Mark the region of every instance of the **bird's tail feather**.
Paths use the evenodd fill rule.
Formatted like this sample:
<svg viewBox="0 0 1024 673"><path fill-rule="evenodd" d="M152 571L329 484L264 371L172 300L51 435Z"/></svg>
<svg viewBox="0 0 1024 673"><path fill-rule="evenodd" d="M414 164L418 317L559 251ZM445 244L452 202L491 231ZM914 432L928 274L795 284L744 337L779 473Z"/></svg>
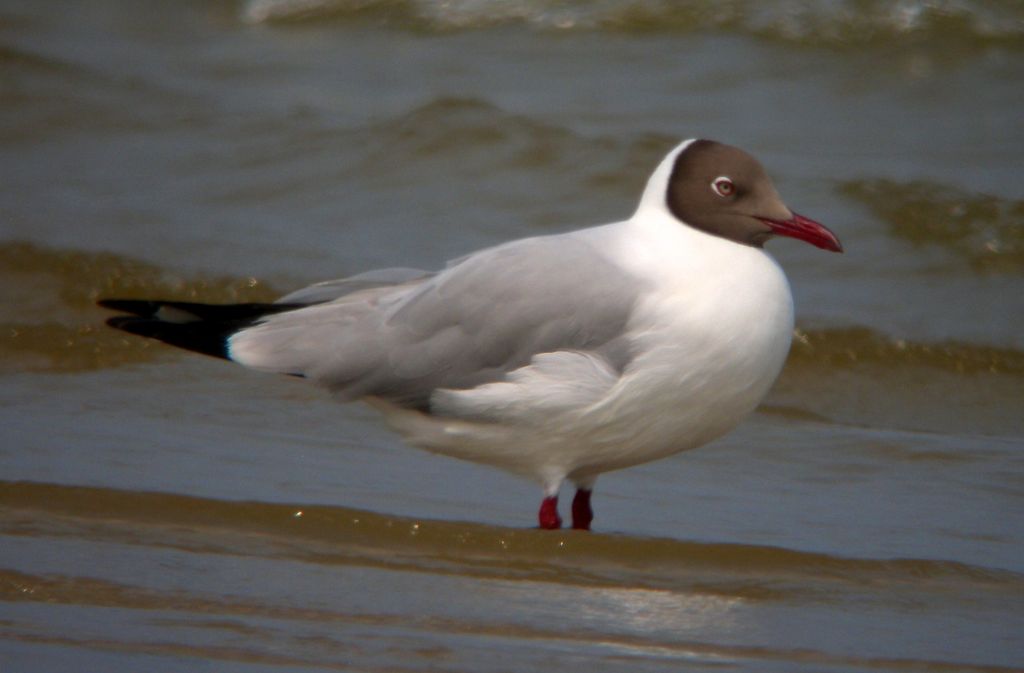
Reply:
<svg viewBox="0 0 1024 673"><path fill-rule="evenodd" d="M308 304L284 303L249 303L221 305L174 301L114 299L105 299L98 302L100 306L129 314L112 317L106 321L109 326L130 333L159 340L181 348L225 359L231 359L227 343L230 337L240 330L257 323L264 316L302 308Z"/></svg>

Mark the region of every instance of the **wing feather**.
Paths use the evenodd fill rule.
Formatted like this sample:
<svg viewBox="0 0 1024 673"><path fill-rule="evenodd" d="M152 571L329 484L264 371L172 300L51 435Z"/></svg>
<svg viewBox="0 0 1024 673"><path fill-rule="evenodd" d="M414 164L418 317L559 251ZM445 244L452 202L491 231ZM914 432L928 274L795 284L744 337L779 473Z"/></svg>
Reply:
<svg viewBox="0 0 1024 673"><path fill-rule="evenodd" d="M395 284L356 290L329 302L270 316L262 323L231 337L231 358L258 369L301 374L325 384L344 398L374 396L406 406L429 409L435 390L465 390L509 380L510 374L530 365L537 368L514 375L524 381L558 372L570 379L579 373L580 355L562 356L558 366L537 355L578 350L602 380L609 371L621 371L631 356L624 331L643 285L606 258L586 237L568 234L520 240L473 254L435 275L408 278ZM455 405L447 402L436 407L455 413Z"/></svg>

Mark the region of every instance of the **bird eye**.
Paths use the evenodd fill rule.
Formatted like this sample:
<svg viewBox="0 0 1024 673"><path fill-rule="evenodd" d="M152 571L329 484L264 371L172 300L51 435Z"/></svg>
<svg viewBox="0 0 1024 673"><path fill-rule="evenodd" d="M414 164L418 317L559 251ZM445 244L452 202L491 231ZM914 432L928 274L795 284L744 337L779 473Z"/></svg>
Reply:
<svg viewBox="0 0 1024 673"><path fill-rule="evenodd" d="M727 177L718 177L712 183L712 189L720 196L725 197L729 197L735 194L736 188L732 180Z"/></svg>
<svg viewBox="0 0 1024 673"><path fill-rule="evenodd" d="M727 197L732 196L735 192L735 186L731 179L727 177L718 177L712 183L712 188L717 194L723 197Z"/></svg>

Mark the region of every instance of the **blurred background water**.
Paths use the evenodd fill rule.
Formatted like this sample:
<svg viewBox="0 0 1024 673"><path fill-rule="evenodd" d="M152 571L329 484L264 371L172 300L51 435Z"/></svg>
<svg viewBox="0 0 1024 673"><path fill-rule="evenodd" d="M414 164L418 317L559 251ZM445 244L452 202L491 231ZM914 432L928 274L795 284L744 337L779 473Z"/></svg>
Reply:
<svg viewBox="0 0 1024 673"><path fill-rule="evenodd" d="M433 671L620 670L1006 671L1024 667L1024 4L962 0L578 1L277 0L174 2L0 0L0 566L0 670ZM765 405L737 431L706 448L601 478L595 534L533 532L537 487L490 470L406 449L365 407L336 405L323 392L118 334L102 326L101 295L260 302L307 283L383 266L433 267L482 245L626 218L659 157L680 140L697 135L739 145L761 158L790 206L831 226L848 249L841 257L783 240L769 246L790 275L799 314L791 359Z"/></svg>

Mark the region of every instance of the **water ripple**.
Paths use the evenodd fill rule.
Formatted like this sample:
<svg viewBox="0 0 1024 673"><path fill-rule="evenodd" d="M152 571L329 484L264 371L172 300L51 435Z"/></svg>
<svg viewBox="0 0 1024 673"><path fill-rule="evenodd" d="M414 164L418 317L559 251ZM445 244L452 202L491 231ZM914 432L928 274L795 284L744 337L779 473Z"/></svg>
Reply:
<svg viewBox="0 0 1024 673"><path fill-rule="evenodd" d="M465 31L515 24L546 31L575 32L585 31L686 33L712 31L752 35L790 43L848 47L935 39L944 43L995 44L1019 47L1024 45L1024 9L1019 3L960 0L905 0L900 2L816 1L777 0L768 3L749 0L706 0L685 3L667 2L663 0L593 1L521 0L510 2L490 2L486 0L451 0L443 3L418 0L250 0L241 7L241 19L250 23L381 20L416 31Z"/></svg>

